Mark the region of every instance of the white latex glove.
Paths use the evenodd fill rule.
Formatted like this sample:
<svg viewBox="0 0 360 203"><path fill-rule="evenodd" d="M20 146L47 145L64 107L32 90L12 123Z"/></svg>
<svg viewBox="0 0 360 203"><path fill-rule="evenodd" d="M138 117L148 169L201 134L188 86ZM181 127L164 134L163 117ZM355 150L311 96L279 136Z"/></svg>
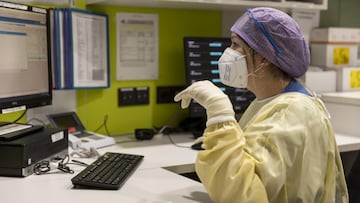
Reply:
<svg viewBox="0 0 360 203"><path fill-rule="evenodd" d="M176 95L174 99L177 102L181 100L181 108L187 108L190 104L192 98L196 101L206 109L207 117L207 121L206 125L208 126L216 123L235 120L233 107L227 95L224 94L219 88L209 81L199 81L194 83Z"/></svg>

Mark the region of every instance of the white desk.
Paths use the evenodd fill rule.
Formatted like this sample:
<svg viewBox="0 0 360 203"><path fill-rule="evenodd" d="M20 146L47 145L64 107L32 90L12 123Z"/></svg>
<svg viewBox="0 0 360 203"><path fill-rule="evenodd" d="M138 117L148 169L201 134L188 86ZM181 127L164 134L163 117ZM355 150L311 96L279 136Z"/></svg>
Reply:
<svg viewBox="0 0 360 203"><path fill-rule="evenodd" d="M99 149L100 154L108 151L139 154L145 155L144 160L135 172L119 190L102 190L74 189L70 179L75 175L62 173L39 175L32 175L24 178L10 177L0 177L1 203L49 202L52 203L101 203L103 202L110 203L184 203L198 202L204 203L211 202L202 184L190 179L165 169L163 167L169 167L179 172L188 172L193 171L193 164L195 160L197 152L191 149L182 147L177 147L170 142L167 136L160 136L156 135L153 140L148 141L120 143L110 147ZM360 137L352 137L344 135L337 135L337 142L341 151L350 151L360 149ZM193 141L192 135L170 135L178 145L189 147ZM85 167L70 165L76 173L82 170ZM89 163L95 159L77 159Z"/></svg>
<svg viewBox="0 0 360 203"><path fill-rule="evenodd" d="M60 173L55 174L33 175L24 178L20 177L0 177L0 185L1 203L47 202L54 203L117 203L175 203L200 202L204 203L211 202L202 184L198 182L172 172L161 167L184 165L186 167L180 170L188 170L193 164L196 157L197 151L187 148L177 147L170 142L167 136L155 136L153 140L148 141L120 143L114 146L99 149L100 154L107 151L140 154L144 155L144 160L135 172L125 183L119 190L102 190L74 189L70 179L75 175ZM192 143L193 139L191 135L172 135L173 140L178 144L189 147ZM76 173L82 170L84 167L73 165L69 165ZM95 159L75 159L90 163Z"/></svg>

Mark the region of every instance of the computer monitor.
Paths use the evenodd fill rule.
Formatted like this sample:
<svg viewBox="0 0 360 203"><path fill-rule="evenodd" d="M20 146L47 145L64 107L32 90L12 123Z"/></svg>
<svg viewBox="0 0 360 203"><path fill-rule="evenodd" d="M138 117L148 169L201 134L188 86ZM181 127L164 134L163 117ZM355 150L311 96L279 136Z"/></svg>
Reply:
<svg viewBox="0 0 360 203"><path fill-rule="evenodd" d="M219 76L218 64L218 60L222 54L225 49L231 45L231 41L230 38L213 37L184 37L184 45L186 69L186 73L187 81L188 85L201 80L209 80L221 89L224 93L228 95L233 105L236 114L240 115L244 112L251 102L255 97L251 92L245 89L229 87L221 83ZM204 118L206 115L205 109L200 105L193 100L189 108L189 117L199 117Z"/></svg>
<svg viewBox="0 0 360 203"><path fill-rule="evenodd" d="M50 27L48 9L30 6L22 4L0 1L0 113L8 113L51 104L52 102L52 81L50 49Z"/></svg>

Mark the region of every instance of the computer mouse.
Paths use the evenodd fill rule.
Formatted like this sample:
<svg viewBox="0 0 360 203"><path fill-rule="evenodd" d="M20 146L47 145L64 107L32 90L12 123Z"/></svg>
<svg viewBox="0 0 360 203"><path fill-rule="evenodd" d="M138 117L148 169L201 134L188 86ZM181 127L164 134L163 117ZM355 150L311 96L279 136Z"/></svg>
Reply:
<svg viewBox="0 0 360 203"><path fill-rule="evenodd" d="M204 148L202 146L203 142L198 142L191 145L192 150L193 149L196 150L204 150Z"/></svg>

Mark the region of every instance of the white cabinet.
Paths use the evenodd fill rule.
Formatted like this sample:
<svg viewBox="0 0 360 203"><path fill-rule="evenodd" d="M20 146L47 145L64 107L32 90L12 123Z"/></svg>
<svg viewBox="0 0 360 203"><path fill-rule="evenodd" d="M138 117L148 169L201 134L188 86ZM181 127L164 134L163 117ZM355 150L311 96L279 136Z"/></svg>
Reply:
<svg viewBox="0 0 360 203"><path fill-rule="evenodd" d="M359 120L360 120L360 91L352 91L350 92L344 92L324 93L321 95L322 101L323 99L325 105L331 116L331 120L334 129L336 133L354 136L360 136Z"/></svg>
<svg viewBox="0 0 360 203"><path fill-rule="evenodd" d="M87 0L87 5L105 5L128 6L148 7L169 8L174 8L197 9L224 10L232 10L237 9L241 7L247 7L266 6L270 7L296 9L305 9L326 10L328 5L328 0L275 0L271 1L251 0Z"/></svg>

